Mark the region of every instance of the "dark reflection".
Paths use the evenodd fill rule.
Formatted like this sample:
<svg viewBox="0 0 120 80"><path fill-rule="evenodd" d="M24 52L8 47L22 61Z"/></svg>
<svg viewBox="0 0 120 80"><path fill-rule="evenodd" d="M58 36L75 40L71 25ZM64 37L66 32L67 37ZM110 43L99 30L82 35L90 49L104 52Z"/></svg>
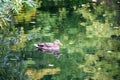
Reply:
<svg viewBox="0 0 120 80"><path fill-rule="evenodd" d="M120 40L120 35L111 35L112 40L113 39Z"/></svg>
<svg viewBox="0 0 120 80"><path fill-rule="evenodd" d="M114 74L113 79L118 79L119 77L119 75L115 75Z"/></svg>
<svg viewBox="0 0 120 80"><path fill-rule="evenodd" d="M46 75L41 79L39 80L52 80L52 75Z"/></svg>

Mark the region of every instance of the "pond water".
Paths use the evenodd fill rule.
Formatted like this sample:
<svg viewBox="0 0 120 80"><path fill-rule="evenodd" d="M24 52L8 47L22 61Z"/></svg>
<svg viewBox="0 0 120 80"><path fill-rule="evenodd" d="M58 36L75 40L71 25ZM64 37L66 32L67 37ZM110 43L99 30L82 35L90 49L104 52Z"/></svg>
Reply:
<svg viewBox="0 0 120 80"><path fill-rule="evenodd" d="M38 11L36 16L35 16L31 22L22 24L15 24L18 26L22 26L22 28L20 28L21 32L20 39L21 37L21 42L17 43L18 44L10 48L14 50L21 55L22 59L18 64L25 67L25 73L27 76L27 80L93 80L89 78L89 77L93 75L93 73L101 72L100 71L102 67L106 67L101 64L102 59L104 64L105 62L104 60L112 61L111 58L112 56L116 56L112 58L120 58L120 55L116 54L120 52L120 43L119 39L113 38L111 38L111 35L115 34L115 33L119 35L119 29L112 29L107 22L103 23L98 21L92 23L91 25L95 27L91 27L90 25L82 25L82 23L86 23L86 20L79 15L78 13L73 13L75 14L70 16L66 16L62 13L58 15L56 14L52 14L45 12ZM60 47L59 53L62 54L60 58L56 58L53 54L49 54L43 53L39 51L35 48L34 44L40 42L52 42L56 39L59 39L63 45L61 46ZM103 80L109 80L107 79L100 79ZM58 16L62 16L62 19ZM100 28L96 27L96 26L100 26ZM115 64L111 64L112 67ZM92 79L95 80L95 78ZM102 26L107 26L105 27ZM111 68L110 66L109 69Z"/></svg>
<svg viewBox="0 0 120 80"><path fill-rule="evenodd" d="M84 72L84 71L88 72L92 70L87 68L89 64L93 66L93 67L96 65L97 61L101 61L104 55L108 53L108 54L113 52L113 51L117 52L119 51L119 47L116 46L120 44L118 40L114 39L111 38L112 32L113 32L110 27L103 28L100 32L100 29L96 29L94 32L94 29L84 26L79 25L80 22L82 22L78 17L78 15L74 16L69 17L71 18L65 19L63 19L60 23L59 18L57 21L57 18L58 16L54 14L52 15L48 14L50 13L38 12L36 25L32 25L32 29L27 32L26 32L28 36L27 37L28 40L26 44L26 50L30 50L31 51L27 52L25 58L27 59L23 62L28 65L26 72L28 76L29 79L38 80L36 79L45 80L84 80L86 75L92 75L92 72L88 74ZM33 45L34 43L43 42L52 42L56 39L59 39L63 45L61 46L60 47L60 51L59 51L61 55L60 58L55 58L54 55L50 54L40 53L42 52L37 51ZM99 21L95 24L101 26ZM82 67L85 66L84 68Z"/></svg>

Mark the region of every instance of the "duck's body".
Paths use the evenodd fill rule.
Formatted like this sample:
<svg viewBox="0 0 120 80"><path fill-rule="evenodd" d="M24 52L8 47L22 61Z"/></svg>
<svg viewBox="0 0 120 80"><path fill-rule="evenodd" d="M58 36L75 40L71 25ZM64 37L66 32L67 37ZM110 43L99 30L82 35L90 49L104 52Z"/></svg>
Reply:
<svg viewBox="0 0 120 80"><path fill-rule="evenodd" d="M56 40L52 43L48 42L42 43L34 44L35 47L39 49L37 50L39 50L46 53L54 53L56 57L57 56L59 55L59 51L60 47L59 47L61 44L59 40Z"/></svg>

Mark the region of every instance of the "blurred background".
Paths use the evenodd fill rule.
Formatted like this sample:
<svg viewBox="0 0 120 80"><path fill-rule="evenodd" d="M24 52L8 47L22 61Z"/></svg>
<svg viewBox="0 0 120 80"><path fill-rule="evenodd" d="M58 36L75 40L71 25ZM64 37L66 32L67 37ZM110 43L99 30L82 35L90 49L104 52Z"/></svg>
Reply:
<svg viewBox="0 0 120 80"><path fill-rule="evenodd" d="M0 80L120 80L120 73L119 75L120 69L120 0L0 0ZM59 54L63 54L59 58L55 58L54 55L44 54L39 51L38 52L34 46L35 43L42 42L54 42L55 39L59 39L63 45L60 48Z"/></svg>

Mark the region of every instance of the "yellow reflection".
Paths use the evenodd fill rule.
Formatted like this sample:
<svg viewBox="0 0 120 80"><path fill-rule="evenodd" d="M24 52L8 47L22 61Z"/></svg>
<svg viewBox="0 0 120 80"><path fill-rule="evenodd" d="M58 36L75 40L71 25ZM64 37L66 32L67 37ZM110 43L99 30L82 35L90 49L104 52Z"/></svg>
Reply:
<svg viewBox="0 0 120 80"><path fill-rule="evenodd" d="M47 68L45 69L38 70L34 69L27 69L26 72L27 76L28 74L28 78L32 78L33 80L37 80L43 78L45 74L46 75L49 74L53 75L58 73L59 71L60 73L60 69L59 68L49 69L51 68Z"/></svg>

